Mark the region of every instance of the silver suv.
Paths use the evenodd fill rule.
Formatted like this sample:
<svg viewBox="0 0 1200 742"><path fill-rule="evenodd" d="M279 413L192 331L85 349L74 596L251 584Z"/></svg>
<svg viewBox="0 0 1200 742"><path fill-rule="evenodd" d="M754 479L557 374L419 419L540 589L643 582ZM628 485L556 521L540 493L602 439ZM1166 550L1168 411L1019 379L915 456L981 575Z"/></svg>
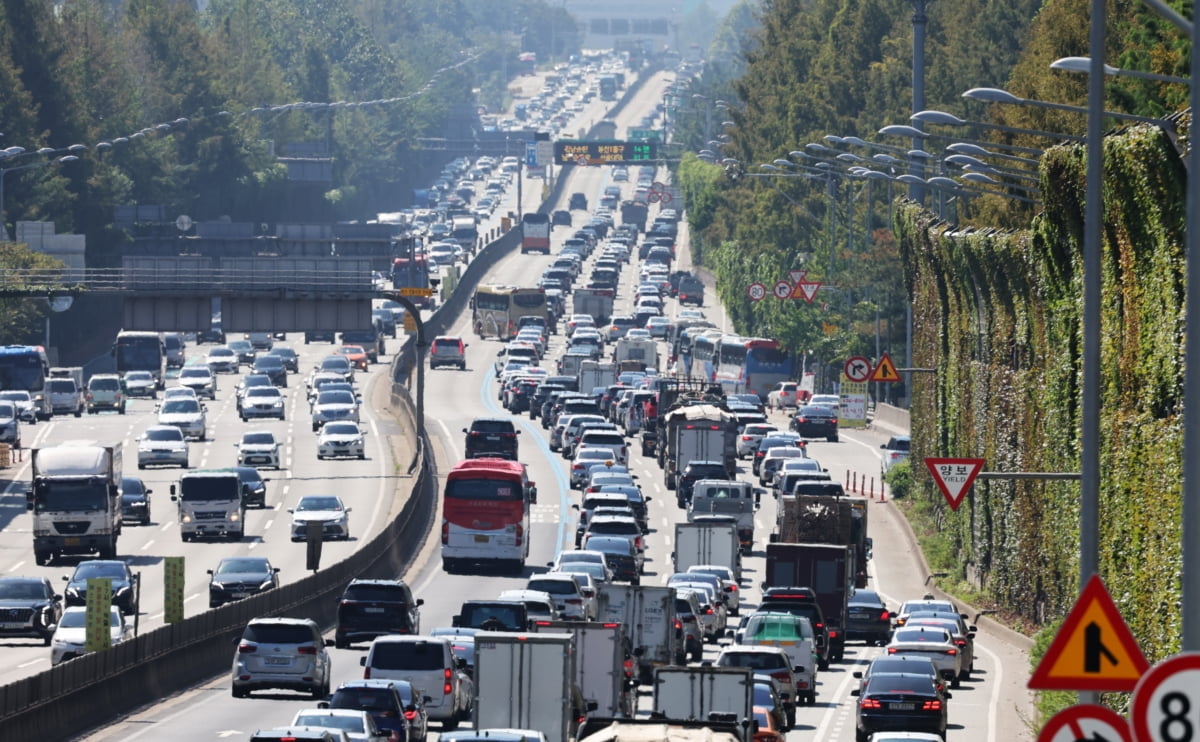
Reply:
<svg viewBox="0 0 1200 742"><path fill-rule="evenodd" d="M443 366L456 366L461 370L465 370L466 366L465 357L465 349L467 345L461 338L453 336L439 336L431 343L429 354L431 370Z"/></svg>
<svg viewBox="0 0 1200 742"><path fill-rule="evenodd" d="M252 620L245 629L234 656L232 670L232 695L236 698L245 698L253 690L279 688L309 692L314 700L329 696L331 683L331 659L325 647L333 645L333 640L324 640L315 621L309 619L287 618L258 618Z"/></svg>

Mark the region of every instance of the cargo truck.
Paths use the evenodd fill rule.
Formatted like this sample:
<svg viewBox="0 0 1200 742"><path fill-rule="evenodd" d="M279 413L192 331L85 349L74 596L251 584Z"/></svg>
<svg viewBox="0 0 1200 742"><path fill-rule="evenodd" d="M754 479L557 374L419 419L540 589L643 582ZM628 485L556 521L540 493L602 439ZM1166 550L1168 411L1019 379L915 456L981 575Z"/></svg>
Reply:
<svg viewBox="0 0 1200 742"><path fill-rule="evenodd" d="M647 685L653 682L653 673L656 668L684 662L681 634L676 625L675 591L672 587L660 586L601 583L597 590L598 611L597 620L602 623L620 623L623 627L636 661L638 681Z"/></svg>
<svg viewBox="0 0 1200 742"><path fill-rule="evenodd" d="M745 726L729 721L713 719L702 721L667 721L649 718L635 719L600 717L589 717L579 731L578 742L644 742L648 740L678 742L746 742L754 737L752 732L748 732Z"/></svg>
<svg viewBox="0 0 1200 742"><path fill-rule="evenodd" d="M589 360L580 361L578 375L578 389L585 392L589 392L598 387L607 387L616 383L618 372L617 363Z"/></svg>
<svg viewBox="0 0 1200 742"><path fill-rule="evenodd" d="M575 649L576 682L586 704L594 703L597 714L610 717L629 717L636 713L636 682L632 670L633 654L622 624L615 622L591 621L540 621L534 621L534 631L538 633L563 633L572 635Z"/></svg>
<svg viewBox="0 0 1200 742"><path fill-rule="evenodd" d="M844 653L844 631L846 620L848 598L853 590L854 558L853 550L847 545L774 542L767 545L764 590L776 587L799 587L812 588L822 612L828 636L828 657L830 661L842 661Z"/></svg>
<svg viewBox="0 0 1200 742"><path fill-rule="evenodd" d="M27 505L33 516L33 539L35 562L39 565L49 564L55 557L66 554L97 553L101 559L115 559L117 552L117 542L121 532L121 513L122 447L120 443L105 445L90 441L68 441L57 446L35 449L32 454L32 483Z"/></svg>
<svg viewBox="0 0 1200 742"><path fill-rule="evenodd" d="M746 742L752 739L754 672L749 668L698 666L660 668L655 671L652 714L670 721L701 721L718 720L736 723L744 729Z"/></svg>
<svg viewBox="0 0 1200 742"><path fill-rule="evenodd" d="M851 546L854 558L853 569L854 584L857 588L867 587L867 563L869 539L867 529L868 511L866 498L800 495L781 497L777 512L776 533L773 540L785 543L824 543Z"/></svg>
<svg viewBox="0 0 1200 742"><path fill-rule="evenodd" d="M231 470L191 471L183 475L178 485L170 485L170 500L177 503L182 540L186 542L199 538L227 538L234 541L241 540L245 534L245 520L247 504L242 495L241 481L237 472Z"/></svg>
<svg viewBox="0 0 1200 742"><path fill-rule="evenodd" d="M572 293L572 305L574 313L591 315L597 326L607 324L611 318L614 304L615 291L610 288L597 289L577 288Z"/></svg>
<svg viewBox="0 0 1200 742"><path fill-rule="evenodd" d="M620 208L622 224L635 226L639 233L645 232L648 218L648 204L630 200L622 201Z"/></svg>
<svg viewBox="0 0 1200 742"><path fill-rule="evenodd" d="M576 684L574 637L566 633L526 633L491 632L475 636L475 697L473 719L475 729L533 729L543 733L547 742L569 742L574 736L577 720L585 715L587 708Z"/></svg>
<svg viewBox="0 0 1200 742"><path fill-rule="evenodd" d="M697 516L712 515L728 515L735 519L742 555L749 554L753 546L755 501L752 485L748 482L720 480L699 480L693 485L692 496L687 513L688 522L694 522Z"/></svg>
<svg viewBox="0 0 1200 742"><path fill-rule="evenodd" d="M671 490L675 489L680 472L691 461L720 461L724 463L728 476L735 477L737 469L737 419L733 414L716 405L708 404L699 404L678 407L667 413L662 419L662 427L659 438L663 448L659 463L663 468L666 487Z"/></svg>
<svg viewBox="0 0 1200 742"><path fill-rule="evenodd" d="M673 559L675 573L687 572L690 567L700 565L717 565L729 567L740 581L741 574L741 546L736 526L732 524L710 523L676 523Z"/></svg>
<svg viewBox="0 0 1200 742"><path fill-rule="evenodd" d="M643 368L658 368L657 345L653 338L637 337L622 337L616 343L613 354L613 360L618 364L629 362L637 362L643 364Z"/></svg>

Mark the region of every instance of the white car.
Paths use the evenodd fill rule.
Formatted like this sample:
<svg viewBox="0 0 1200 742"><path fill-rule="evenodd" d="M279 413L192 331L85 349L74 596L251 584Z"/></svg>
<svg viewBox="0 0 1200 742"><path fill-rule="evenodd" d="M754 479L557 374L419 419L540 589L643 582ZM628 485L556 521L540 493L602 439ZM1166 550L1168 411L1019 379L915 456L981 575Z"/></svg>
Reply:
<svg viewBox="0 0 1200 742"><path fill-rule="evenodd" d="M391 737L379 728L370 712L358 709L313 708L297 711L291 724L292 728L342 730L352 742L387 742ZM289 739L286 736L279 739Z"/></svg>
<svg viewBox="0 0 1200 742"><path fill-rule="evenodd" d="M348 518L351 509L345 507L339 497L331 495L309 495L302 497L295 508L289 508L287 512L292 513L291 540L295 542L306 540L308 522L319 522L323 524L323 540L332 539L348 540L350 536Z"/></svg>
<svg viewBox="0 0 1200 742"><path fill-rule="evenodd" d="M286 398L277 387L271 386L267 387L252 387L246 390L243 396L239 414L242 422L253 418L273 417L284 421L285 415Z"/></svg>
<svg viewBox="0 0 1200 742"><path fill-rule="evenodd" d="M319 392L312 408L312 431L317 432L325 423L336 420L347 420L356 423L360 422L359 409L359 401L353 393L348 391L339 389Z"/></svg>
<svg viewBox="0 0 1200 742"><path fill-rule="evenodd" d="M189 445L181 429L172 425L156 425L149 428L138 438L137 461L138 470L151 465L172 465L187 469L189 465Z"/></svg>
<svg viewBox="0 0 1200 742"><path fill-rule="evenodd" d="M211 400L215 400L217 383L216 378L208 366L187 366L180 370L178 378L179 385L193 389L198 396L206 397Z"/></svg>
<svg viewBox="0 0 1200 742"><path fill-rule="evenodd" d="M24 422L33 424L37 422L37 413L32 396L28 391L18 390L0 391L0 401L10 402L16 407L19 419Z"/></svg>
<svg viewBox="0 0 1200 742"><path fill-rule="evenodd" d="M321 429L318 438L318 445L317 458L321 459L337 457L352 457L365 460L364 432L356 422L344 421L327 422Z"/></svg>
<svg viewBox="0 0 1200 742"><path fill-rule="evenodd" d="M202 441L207 440L207 420L204 406L197 399L175 398L164 400L159 409L158 418L158 424L178 427L186 438L194 438Z"/></svg>
<svg viewBox="0 0 1200 742"><path fill-rule="evenodd" d="M280 468L280 444L272 432L263 430L254 430L243 433L241 440L234 445L238 448L238 466L271 467L277 470Z"/></svg>
<svg viewBox="0 0 1200 742"><path fill-rule="evenodd" d="M86 637L87 629L85 621L86 607L74 606L65 609L56 627L51 639L51 662L52 666L86 654ZM110 606L110 643L115 646L133 637L133 626L129 624L116 606Z"/></svg>
<svg viewBox="0 0 1200 742"><path fill-rule="evenodd" d="M172 387L163 390L163 402L172 399L185 399L198 400L195 390L188 387Z"/></svg>
<svg viewBox="0 0 1200 742"><path fill-rule="evenodd" d="M236 352L230 348L225 346L218 346L210 350L206 356L205 365L214 373L236 373L240 366L240 361Z"/></svg>
<svg viewBox="0 0 1200 742"><path fill-rule="evenodd" d="M148 371L128 371L123 378L123 382L126 395L130 397L138 396L152 398L157 396L157 382L153 374Z"/></svg>

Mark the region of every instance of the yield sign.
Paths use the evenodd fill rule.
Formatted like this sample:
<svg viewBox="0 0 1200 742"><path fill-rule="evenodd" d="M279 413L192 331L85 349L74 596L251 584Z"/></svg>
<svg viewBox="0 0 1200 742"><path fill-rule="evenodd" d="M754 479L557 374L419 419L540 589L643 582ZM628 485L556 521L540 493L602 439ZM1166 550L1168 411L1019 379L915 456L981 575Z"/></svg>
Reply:
<svg viewBox="0 0 1200 742"><path fill-rule="evenodd" d="M971 458L936 458L928 457L923 460L927 467L952 509L956 511L964 495L982 469L985 459Z"/></svg>
<svg viewBox="0 0 1200 742"><path fill-rule="evenodd" d="M803 281L808 271L799 269L793 269L788 271L788 281L794 285Z"/></svg>
<svg viewBox="0 0 1200 742"><path fill-rule="evenodd" d="M794 285L790 298L795 299L804 298L808 303L812 303L817 291L822 284L820 282L800 281Z"/></svg>
<svg viewBox="0 0 1200 742"><path fill-rule="evenodd" d="M1128 692L1133 690L1141 677L1149 668L1149 664L1098 575L1092 575L1027 684L1030 689Z"/></svg>

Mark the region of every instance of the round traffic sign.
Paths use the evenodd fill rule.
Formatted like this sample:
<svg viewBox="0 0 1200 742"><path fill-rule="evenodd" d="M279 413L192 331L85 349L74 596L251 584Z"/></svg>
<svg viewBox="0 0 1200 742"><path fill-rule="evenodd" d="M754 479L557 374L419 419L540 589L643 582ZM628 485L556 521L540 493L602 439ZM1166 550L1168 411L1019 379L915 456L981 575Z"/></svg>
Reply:
<svg viewBox="0 0 1200 742"><path fill-rule="evenodd" d="M747 297L753 301L759 301L765 297L766 293L766 286L760 282L753 282L747 288Z"/></svg>
<svg viewBox="0 0 1200 742"><path fill-rule="evenodd" d="M665 190L660 193L660 197L661 203L665 205L670 203L672 200L672 196L670 192Z"/></svg>
<svg viewBox="0 0 1200 742"><path fill-rule="evenodd" d="M1131 742L1130 725L1122 716L1109 708L1093 704L1081 704L1066 708L1051 718L1038 735L1037 742L1077 742L1081 740L1106 740L1110 742Z"/></svg>
<svg viewBox="0 0 1200 742"><path fill-rule="evenodd" d="M872 368L872 364L867 358L860 356L849 357L845 363L843 368L844 374L849 381L854 382L865 382L869 378Z"/></svg>
<svg viewBox="0 0 1200 742"><path fill-rule="evenodd" d="M661 194L656 191L649 191L647 195L647 199L649 203L658 203L661 198Z"/></svg>
<svg viewBox="0 0 1200 742"><path fill-rule="evenodd" d="M580 155L576 157L575 162L577 165L581 165L585 166L588 165L589 161L586 155Z"/></svg>
<svg viewBox="0 0 1200 742"><path fill-rule="evenodd" d="M1187 652L1174 655L1156 664L1139 679L1132 696L1130 711L1133 739L1137 742L1182 742L1186 740L1195 740L1200 732L1200 652Z"/></svg>
<svg viewBox="0 0 1200 742"><path fill-rule="evenodd" d="M782 280L775 282L772 291L776 298L782 300L789 298L792 292L792 286L789 282Z"/></svg>

